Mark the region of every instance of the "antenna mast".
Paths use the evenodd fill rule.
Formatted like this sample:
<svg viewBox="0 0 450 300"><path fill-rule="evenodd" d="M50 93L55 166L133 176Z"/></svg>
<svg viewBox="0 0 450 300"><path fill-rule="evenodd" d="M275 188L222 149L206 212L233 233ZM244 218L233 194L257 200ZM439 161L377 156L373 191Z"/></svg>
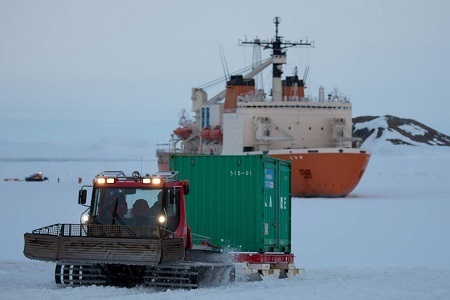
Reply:
<svg viewBox="0 0 450 300"><path fill-rule="evenodd" d="M253 49L253 53L252 70L254 70L258 68L262 65L261 48L256 44L254 44ZM258 89L264 89L263 77L261 72L259 72L255 77L255 82ZM254 41L258 42L260 41L257 37Z"/></svg>
<svg viewBox="0 0 450 300"><path fill-rule="evenodd" d="M283 41L283 37L278 35L278 27L282 20L278 17L274 17L275 31L275 36L272 40L268 41L260 41L258 38L253 41L242 41L241 43L244 45L255 45L262 46L263 50L268 49L272 49L272 66L273 64L272 73L273 78L272 89L272 95L273 101L282 101L282 92L281 77L283 73L282 69L282 65L286 63L286 52L282 50L291 47L314 47L314 42L309 42L306 38L306 41L301 40L296 42Z"/></svg>

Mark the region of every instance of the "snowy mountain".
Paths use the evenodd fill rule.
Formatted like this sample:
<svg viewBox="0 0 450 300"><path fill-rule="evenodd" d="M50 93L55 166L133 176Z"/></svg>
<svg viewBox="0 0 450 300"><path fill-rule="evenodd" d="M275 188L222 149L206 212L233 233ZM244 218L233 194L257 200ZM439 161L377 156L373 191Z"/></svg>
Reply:
<svg viewBox="0 0 450 300"><path fill-rule="evenodd" d="M403 145L418 146L422 145L439 146L450 146L450 137L435 130L421 123L411 119L405 119L389 115L384 116L367 116L357 117L353 119L353 137L357 137L362 138L363 142L362 147L373 151L377 151L393 145Z"/></svg>

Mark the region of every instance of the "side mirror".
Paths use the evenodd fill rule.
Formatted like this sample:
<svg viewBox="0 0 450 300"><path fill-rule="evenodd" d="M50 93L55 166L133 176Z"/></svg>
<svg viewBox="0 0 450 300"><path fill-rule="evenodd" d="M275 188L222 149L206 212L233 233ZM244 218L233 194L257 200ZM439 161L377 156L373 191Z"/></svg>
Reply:
<svg viewBox="0 0 450 300"><path fill-rule="evenodd" d="M86 204L87 194L87 190L82 189L80 190L79 191L78 200L78 204L82 205Z"/></svg>

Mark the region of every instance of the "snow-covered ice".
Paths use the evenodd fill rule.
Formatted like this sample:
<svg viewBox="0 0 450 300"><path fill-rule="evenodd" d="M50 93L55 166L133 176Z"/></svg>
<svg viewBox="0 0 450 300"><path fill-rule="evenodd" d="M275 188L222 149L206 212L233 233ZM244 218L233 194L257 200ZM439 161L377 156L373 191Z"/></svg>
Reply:
<svg viewBox="0 0 450 300"><path fill-rule="evenodd" d="M282 279L266 278L261 282L240 282L224 287L186 291L182 290L159 292L153 289L140 287L130 289L110 287L90 287L68 288L56 286L53 278L54 264L28 260L23 255L23 234L37 228L56 223L77 223L84 208L77 204L78 177L83 178L83 184L89 184L93 176L102 170L123 170L128 173L141 169L141 161L92 161L76 160L38 161L17 159L13 160L0 160L0 183L2 214L0 221L0 233L3 240L0 252L0 299L149 299L286 299L450 299L450 185L450 150L446 147L422 147L392 146L373 154L367 170L360 184L347 198L339 199L293 199L292 212L292 240L297 266L305 269L304 275ZM43 183L3 181L3 178L23 178L38 170L51 179ZM153 171L156 166L155 161L144 161L142 165L145 173Z"/></svg>

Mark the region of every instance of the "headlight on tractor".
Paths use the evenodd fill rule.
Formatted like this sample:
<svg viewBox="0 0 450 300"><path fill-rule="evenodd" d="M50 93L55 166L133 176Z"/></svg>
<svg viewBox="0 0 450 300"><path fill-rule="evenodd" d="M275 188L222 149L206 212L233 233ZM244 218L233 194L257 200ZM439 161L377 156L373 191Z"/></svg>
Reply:
<svg viewBox="0 0 450 300"><path fill-rule="evenodd" d="M166 221L166 217L164 215L160 215L158 218L158 223L161 225L165 225Z"/></svg>
<svg viewBox="0 0 450 300"><path fill-rule="evenodd" d="M89 220L89 214L84 214L81 216L80 223L82 224L86 224Z"/></svg>

